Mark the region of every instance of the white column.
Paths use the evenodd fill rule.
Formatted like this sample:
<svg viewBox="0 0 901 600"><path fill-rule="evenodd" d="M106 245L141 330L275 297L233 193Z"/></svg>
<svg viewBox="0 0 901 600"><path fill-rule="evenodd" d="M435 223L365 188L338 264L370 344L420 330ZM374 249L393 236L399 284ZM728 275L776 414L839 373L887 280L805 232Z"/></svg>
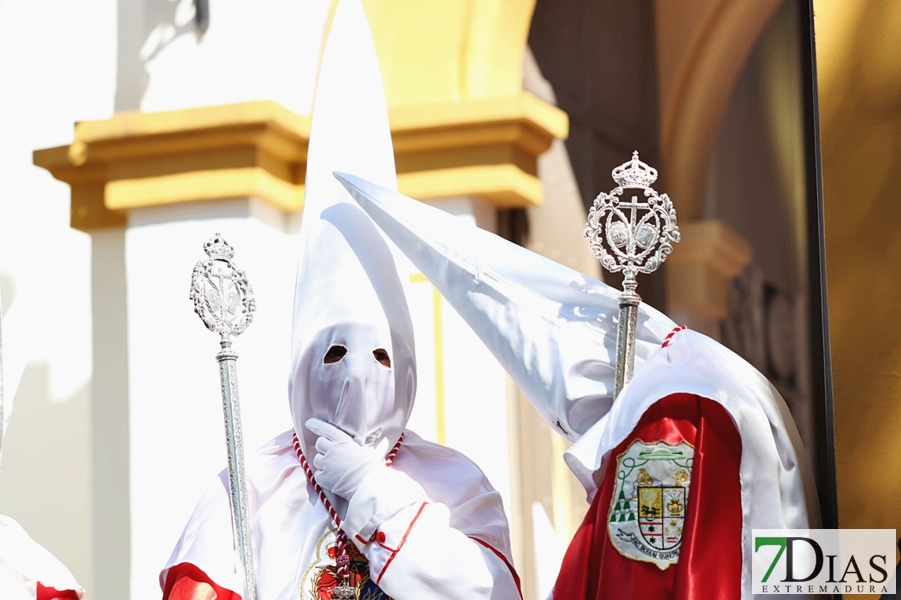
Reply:
<svg viewBox="0 0 901 600"><path fill-rule="evenodd" d="M129 402L126 268L124 252L126 232L124 228L110 228L92 232L91 283L92 304L93 372L91 407L92 529L94 546L93 567L94 588L88 592L98 600L128 598L131 549L129 494L129 408Z"/></svg>

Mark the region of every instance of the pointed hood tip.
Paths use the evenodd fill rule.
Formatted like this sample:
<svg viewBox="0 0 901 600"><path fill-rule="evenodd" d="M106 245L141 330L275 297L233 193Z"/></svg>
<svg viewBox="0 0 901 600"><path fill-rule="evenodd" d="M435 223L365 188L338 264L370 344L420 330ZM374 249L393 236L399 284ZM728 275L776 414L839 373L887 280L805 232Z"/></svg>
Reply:
<svg viewBox="0 0 901 600"><path fill-rule="evenodd" d="M349 199L333 176L334 171L357 173L386 187L396 189L396 174L393 149L384 91L375 44L360 0L341 0L336 9L322 58L313 107L306 177L305 205L317 212L318 206Z"/></svg>
<svg viewBox="0 0 901 600"><path fill-rule="evenodd" d="M332 173L333 177L337 180L346 188L348 192L352 192L351 188L357 187L357 182L359 179L354 176L347 173L341 170L333 170Z"/></svg>

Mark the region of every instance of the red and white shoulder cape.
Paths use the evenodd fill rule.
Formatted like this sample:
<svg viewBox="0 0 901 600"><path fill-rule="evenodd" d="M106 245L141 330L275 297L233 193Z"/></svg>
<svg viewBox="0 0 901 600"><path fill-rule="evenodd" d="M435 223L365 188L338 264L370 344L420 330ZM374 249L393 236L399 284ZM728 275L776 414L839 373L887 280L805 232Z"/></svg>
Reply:
<svg viewBox="0 0 901 600"><path fill-rule="evenodd" d="M819 514L813 480L796 427L782 398L766 378L739 356L704 335L677 327L673 335L642 364L607 414L592 427L567 451L565 459L587 490L592 505L567 552L554 595L606 600L663 595L679 600L697 600L710 597L751 598L752 529L802 529L819 527ZM679 549L676 561L668 566L636 551L655 535L644 530L644 540L627 541L641 527L620 523L642 506L640 481L626 487L617 483L629 475L631 466L648 465L635 450L677 450L688 450L690 479L684 492L670 481L643 483L653 496L655 485L662 487L662 499L685 493L684 504L671 522L679 532L671 544ZM666 525L666 518L644 519L638 514L639 522Z"/></svg>

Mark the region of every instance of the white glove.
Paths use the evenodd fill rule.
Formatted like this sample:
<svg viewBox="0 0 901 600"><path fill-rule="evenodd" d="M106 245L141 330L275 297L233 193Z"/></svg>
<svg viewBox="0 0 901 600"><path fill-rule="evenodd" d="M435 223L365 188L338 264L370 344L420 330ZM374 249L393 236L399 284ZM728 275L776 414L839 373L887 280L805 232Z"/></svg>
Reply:
<svg viewBox="0 0 901 600"><path fill-rule="evenodd" d="M324 489L347 500L351 499L367 475L378 469L386 469L384 462L387 448L387 440L383 440L376 448L361 446L347 434L333 425L317 418L311 418L305 424L307 429L319 436L315 446L318 454L313 458L313 469L316 482Z"/></svg>

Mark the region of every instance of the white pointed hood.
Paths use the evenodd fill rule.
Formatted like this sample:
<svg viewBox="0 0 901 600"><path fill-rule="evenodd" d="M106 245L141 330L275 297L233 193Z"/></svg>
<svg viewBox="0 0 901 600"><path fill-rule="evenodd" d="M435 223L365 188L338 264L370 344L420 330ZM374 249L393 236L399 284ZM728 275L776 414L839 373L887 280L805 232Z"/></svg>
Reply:
<svg viewBox="0 0 901 600"><path fill-rule="evenodd" d="M390 447L397 441L409 418L415 393L415 372L413 330L407 303L391 252L381 233L332 175L334 170L351 170L386 187L396 189L396 178L389 124L375 48L360 0L341 0L334 17L320 69L309 144L304 208L294 313L289 397L295 430L308 457L313 455L316 437L303 424L313 416L335 424L360 443ZM335 346L346 352L335 362L325 363L325 355ZM384 349L390 357L390 368L379 362L373 352Z"/></svg>
<svg viewBox="0 0 901 600"><path fill-rule="evenodd" d="M335 174L365 210L433 284L479 336L549 424L573 442L608 413L613 402L618 291L601 282L559 264L486 231L475 228L446 213L369 182L356 175ZM639 307L635 369L659 346L676 324L666 316L644 303Z"/></svg>

